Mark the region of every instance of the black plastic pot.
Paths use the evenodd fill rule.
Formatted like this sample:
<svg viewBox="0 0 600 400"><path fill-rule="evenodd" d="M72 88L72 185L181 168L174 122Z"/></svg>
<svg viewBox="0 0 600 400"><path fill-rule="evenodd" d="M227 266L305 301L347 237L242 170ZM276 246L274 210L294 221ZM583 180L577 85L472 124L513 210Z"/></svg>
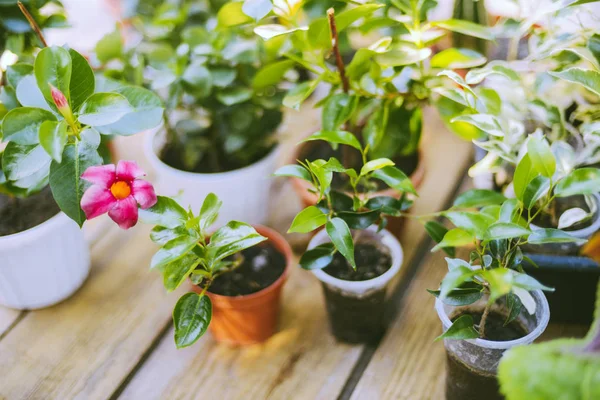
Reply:
<svg viewBox="0 0 600 400"><path fill-rule="evenodd" d="M586 257L537 254L525 254L537 264L538 268L524 262L523 266L527 273L546 285L555 288L555 292L546 292L551 312L550 322L555 323L591 324L593 320L597 286L600 279L600 265L594 261Z"/></svg>

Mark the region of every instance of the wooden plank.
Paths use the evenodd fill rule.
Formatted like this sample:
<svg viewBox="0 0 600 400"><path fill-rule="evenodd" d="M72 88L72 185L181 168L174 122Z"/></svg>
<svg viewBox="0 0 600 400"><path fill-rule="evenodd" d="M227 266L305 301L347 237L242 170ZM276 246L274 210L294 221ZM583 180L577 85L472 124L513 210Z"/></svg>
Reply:
<svg viewBox="0 0 600 400"><path fill-rule="evenodd" d="M0 306L0 340L11 327L16 323L23 312L22 311L5 308Z"/></svg>
<svg viewBox="0 0 600 400"><path fill-rule="evenodd" d="M436 252L423 258L417 274L410 288L401 301L403 306L399 314L372 358L355 388L350 399L443 399L445 380L445 350L442 342L433 342L442 332L441 324L434 309L434 298L425 290L437 288L447 269L444 252ZM547 340L562 336L582 337L586 331L585 327L577 325L550 325L541 340Z"/></svg>
<svg viewBox="0 0 600 400"><path fill-rule="evenodd" d="M169 322L171 310L177 296L167 296L157 275L147 272L149 260L155 249L148 238L148 229L141 228L126 233L113 226L113 231L98 243L94 252L92 272L87 282L74 296L60 304L40 311L32 311L0 341L0 398L16 399L21 398L66 399L106 399L113 393L130 370L137 364L151 344Z"/></svg>
<svg viewBox="0 0 600 400"><path fill-rule="evenodd" d="M201 395L206 398L230 399L245 398L285 398L328 399L336 398L344 386L363 350L363 346L352 346L336 343L329 333L320 285L310 273L296 268L285 288L280 332L264 344L243 348L233 348L215 344L209 334L190 349L175 350L171 330L125 388L121 396L125 399L192 398ZM430 113L427 117L429 134L425 140L427 174L414 212L420 214L437 210L446 202L462 175L471 151L470 144L462 142L445 130L438 119ZM412 259L426 233L418 222L410 220L402 240L407 260ZM291 191L278 202L284 207L295 200L288 196L295 196Z"/></svg>

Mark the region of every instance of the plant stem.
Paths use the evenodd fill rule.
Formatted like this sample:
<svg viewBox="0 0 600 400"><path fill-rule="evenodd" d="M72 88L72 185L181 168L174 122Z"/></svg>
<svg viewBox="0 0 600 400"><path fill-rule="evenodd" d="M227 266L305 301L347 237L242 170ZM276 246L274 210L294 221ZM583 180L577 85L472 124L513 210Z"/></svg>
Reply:
<svg viewBox="0 0 600 400"><path fill-rule="evenodd" d="M332 45L334 54L336 59L336 63L341 80L344 93L348 93L350 88L348 79L346 75L344 63L339 49L338 36L334 13L336 13L332 7L327 10L327 14L330 28L331 40Z"/></svg>
<svg viewBox="0 0 600 400"><path fill-rule="evenodd" d="M479 325L480 338L484 339L486 338L485 331L485 325L487 321L488 316L491 309L492 304L488 303L485 308Z"/></svg>
<svg viewBox="0 0 600 400"><path fill-rule="evenodd" d="M20 0L19 2L18 0L18 6L23 14L26 18L28 20L29 24L36 34L40 40L43 45L43 47L48 47L48 45L44 37L40 28L32 16L27 9Z"/></svg>

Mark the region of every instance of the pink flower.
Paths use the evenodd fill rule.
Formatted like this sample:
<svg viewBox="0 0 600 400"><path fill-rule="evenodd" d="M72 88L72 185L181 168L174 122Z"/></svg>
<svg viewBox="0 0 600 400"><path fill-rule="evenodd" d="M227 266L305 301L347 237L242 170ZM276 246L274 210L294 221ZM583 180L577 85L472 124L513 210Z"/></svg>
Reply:
<svg viewBox="0 0 600 400"><path fill-rule="evenodd" d="M118 161L117 167L113 164L89 167L84 173L81 178L94 184L88 188L81 199L81 207L89 220L108 212L109 217L123 229L128 229L136 225L138 218L138 205L143 209L151 208L158 201L153 187L149 182L137 178L144 176L145 174L134 161Z"/></svg>

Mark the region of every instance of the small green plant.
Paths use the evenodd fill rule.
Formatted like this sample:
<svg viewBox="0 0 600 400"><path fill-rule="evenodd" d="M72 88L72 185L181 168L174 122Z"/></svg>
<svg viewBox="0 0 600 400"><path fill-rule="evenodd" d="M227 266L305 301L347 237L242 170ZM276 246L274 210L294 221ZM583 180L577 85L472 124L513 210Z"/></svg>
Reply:
<svg viewBox="0 0 600 400"><path fill-rule="evenodd" d="M165 288L170 292L177 288L188 279L202 287L201 293L187 293L180 298L175 307L173 314L175 329L175 343L178 348L190 346L198 340L206 331L211 321L212 311L211 301L206 293L214 279L223 274L231 271L242 264L243 258L240 252L267 239L256 232L253 227L242 222L232 221L210 234L210 229L217 218L221 203L217 196L211 193L206 198L198 215L184 209L171 198L158 196L158 201L153 207L140 211L140 217L144 222L156 225L151 233L151 240L161 247L152 258L151 269L158 271L162 274Z"/></svg>
<svg viewBox="0 0 600 400"><path fill-rule="evenodd" d="M523 307L533 314L535 304L528 291L539 289L552 290L524 273L521 265L524 260L533 263L521 251L522 245L572 242L582 244L585 240L578 239L559 229L537 227L532 225L536 218L553 204L554 199L578 195L588 195L596 193L600 184L600 169L592 168L575 169L566 176L556 176L557 164L549 146L542 138L529 137L527 152L517 165L513 181L516 198L507 198L501 194L490 190L473 189L459 196L451 209L432 215L445 217L454 224L455 228L448 230L436 221L430 220L424 225L432 237L438 243L433 250L445 249L454 258L454 247L474 246L475 250L471 252L469 261L452 258L447 258L449 270L438 291L430 291L447 304L458 306L470 305L486 294L489 299L479 327L474 326L473 317L468 314L460 316L440 338L466 339L480 337L485 338L485 328L486 318L492 305L506 295L508 312L506 324L518 317Z"/></svg>
<svg viewBox="0 0 600 400"><path fill-rule="evenodd" d="M334 148L339 145L349 146L361 152L364 164L361 169L347 168L336 158L299 161L299 165L290 165L280 168L274 175L294 177L305 180L313 185L310 191L318 196L317 204L304 209L293 220L289 232L307 233L324 226L332 243L323 244L305 252L300 260L300 266L308 270L325 268L333 259L334 254L338 252L346 259L352 268L356 269L354 254L354 245L357 235L353 235L351 230L363 230L377 224L380 230L386 226L388 216L400 217L413 203L407 195L416 193L410 180L402 171L394 166L394 162L384 157L367 161L368 150L351 133L344 131L320 131L307 138L306 141L321 140L327 142ZM368 196L378 189L378 181L401 193L401 198L387 196ZM342 192L331 187L334 174L348 180L351 192Z"/></svg>

